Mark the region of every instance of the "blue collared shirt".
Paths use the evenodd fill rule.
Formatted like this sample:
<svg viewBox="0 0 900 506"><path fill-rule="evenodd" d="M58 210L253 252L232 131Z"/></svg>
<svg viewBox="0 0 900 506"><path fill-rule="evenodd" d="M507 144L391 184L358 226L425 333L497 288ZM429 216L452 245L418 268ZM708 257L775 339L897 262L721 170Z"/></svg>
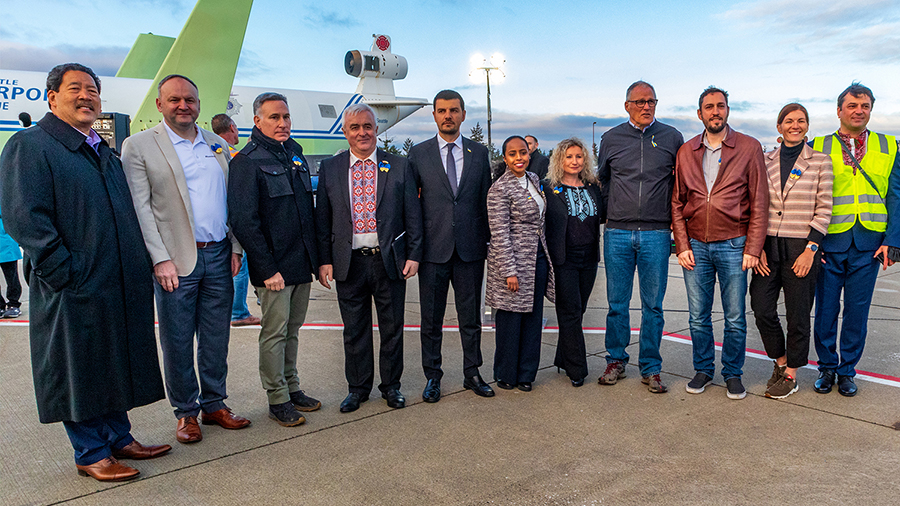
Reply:
<svg viewBox="0 0 900 506"><path fill-rule="evenodd" d="M219 242L227 236L227 207L225 174L214 153L203 137L198 127L196 136L193 142L179 136L164 122L165 128L172 143L183 169L188 189L193 215L194 239L199 242Z"/></svg>
<svg viewBox="0 0 900 506"><path fill-rule="evenodd" d="M464 166L464 159L462 137L461 134L451 143L456 146L453 153L456 166L456 172L457 186L458 188ZM447 163L448 145L451 144L438 135L437 138L442 162L446 174L447 170Z"/></svg>

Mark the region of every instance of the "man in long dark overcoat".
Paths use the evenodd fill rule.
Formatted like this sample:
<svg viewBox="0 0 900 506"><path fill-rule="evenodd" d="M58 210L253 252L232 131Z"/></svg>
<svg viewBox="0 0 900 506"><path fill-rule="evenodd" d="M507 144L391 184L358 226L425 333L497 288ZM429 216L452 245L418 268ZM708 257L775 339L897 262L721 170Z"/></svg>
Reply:
<svg viewBox="0 0 900 506"><path fill-rule="evenodd" d="M165 398L154 333L151 267L120 161L91 127L100 112L100 81L90 68L77 64L63 64L50 71L47 81L49 112L35 127L21 131L10 138L0 157L0 196L6 229L24 250L26 279L30 289L30 347L39 418L42 423L63 422L75 451L78 472L106 482L134 478L138 471L115 460L154 458L172 449L169 445L143 446L131 437L127 410Z"/></svg>

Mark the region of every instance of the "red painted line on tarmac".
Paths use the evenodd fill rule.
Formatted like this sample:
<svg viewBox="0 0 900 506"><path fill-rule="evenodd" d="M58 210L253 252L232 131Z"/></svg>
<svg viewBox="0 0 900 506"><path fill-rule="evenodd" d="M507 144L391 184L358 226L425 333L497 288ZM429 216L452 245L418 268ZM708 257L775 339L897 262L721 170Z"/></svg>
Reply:
<svg viewBox="0 0 900 506"><path fill-rule="evenodd" d="M892 376L873 372L857 370L857 377L864 380L900 388L900 377ZM313 323L303 325L302 329L311 330L342 330L345 325L336 323ZM674 333L664 332L662 337L674 342L691 343L691 337ZM751 357L759 359L770 360L764 351L745 347L746 354ZM28 320L1 320L0 326L23 326L28 324ZM605 333L606 327L584 327L585 332L593 334ZM404 331L416 331L420 329L421 325L404 325ZM817 362L810 360L805 368L817 370ZM447 331L458 331L460 326L452 325L442 327ZM544 331L558 332L558 327L545 327ZM494 330L492 326L483 326L481 330L490 332ZM259 324L237 328L260 328ZM635 334L639 333L639 328L632 328L630 333ZM714 342L715 346L721 350L722 342ZM373 329L378 329L378 325L373 325Z"/></svg>

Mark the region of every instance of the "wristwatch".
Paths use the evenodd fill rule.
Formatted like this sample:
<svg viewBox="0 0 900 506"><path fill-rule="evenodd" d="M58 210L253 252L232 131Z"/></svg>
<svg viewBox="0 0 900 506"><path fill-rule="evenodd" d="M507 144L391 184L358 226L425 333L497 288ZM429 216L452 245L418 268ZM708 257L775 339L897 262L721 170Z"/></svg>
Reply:
<svg viewBox="0 0 900 506"><path fill-rule="evenodd" d="M806 248L815 253L818 249L818 245L812 243L808 243L806 246Z"/></svg>

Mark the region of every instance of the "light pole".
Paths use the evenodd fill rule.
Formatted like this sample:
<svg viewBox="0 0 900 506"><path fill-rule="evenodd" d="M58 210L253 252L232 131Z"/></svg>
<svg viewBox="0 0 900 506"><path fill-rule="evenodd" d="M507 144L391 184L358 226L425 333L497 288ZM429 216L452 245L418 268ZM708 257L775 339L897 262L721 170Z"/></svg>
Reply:
<svg viewBox="0 0 900 506"><path fill-rule="evenodd" d="M477 66L470 72L469 76L472 77L476 72L480 77L480 71L483 71L486 78L487 92L487 124L488 146L489 151L493 156L493 149L491 131L491 123L492 119L491 110L491 103L490 80L491 71L499 72L502 77L506 77L501 67L506 62L501 55L495 53L489 59L476 54L472 58L472 63Z"/></svg>
<svg viewBox="0 0 900 506"><path fill-rule="evenodd" d="M595 128L597 123L595 120L592 125L592 148L595 153L596 153L595 131Z"/></svg>

